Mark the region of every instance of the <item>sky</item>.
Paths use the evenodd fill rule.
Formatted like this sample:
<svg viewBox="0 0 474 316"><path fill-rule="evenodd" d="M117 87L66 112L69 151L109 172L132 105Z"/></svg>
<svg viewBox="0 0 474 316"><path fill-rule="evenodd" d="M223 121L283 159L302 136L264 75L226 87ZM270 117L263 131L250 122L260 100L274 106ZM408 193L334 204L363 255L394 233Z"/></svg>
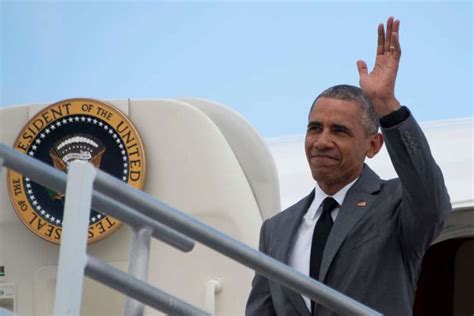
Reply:
<svg viewBox="0 0 474 316"><path fill-rule="evenodd" d="M377 25L391 15L401 20L400 36L402 56L396 88L396 95L400 102L408 106L420 122L473 116L473 3L469 1L396 1L295 2L251 1L174 1L14 1L0 0L0 107L33 103L52 103L66 98L89 97L103 100L114 99L152 99L195 97L211 99L239 111L265 138L305 133L309 107L316 96L327 87L341 83L358 85L357 59L363 59L372 67L376 49Z"/></svg>

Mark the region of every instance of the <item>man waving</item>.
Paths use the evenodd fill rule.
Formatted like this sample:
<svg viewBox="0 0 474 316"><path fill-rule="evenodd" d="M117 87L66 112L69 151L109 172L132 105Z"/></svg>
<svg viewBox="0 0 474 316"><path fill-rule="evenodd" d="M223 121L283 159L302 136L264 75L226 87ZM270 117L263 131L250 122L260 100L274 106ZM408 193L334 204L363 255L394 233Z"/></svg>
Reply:
<svg viewBox="0 0 474 316"><path fill-rule="evenodd" d="M347 85L338 85L325 90L315 100L310 109L305 142L306 155L315 184L314 190L297 203L263 223L260 238L260 250L311 277L386 315L411 315L422 257L431 243L441 230L451 207L441 171L431 155L427 141L408 108L401 105L395 96L395 84L401 53L399 41L399 21L390 16L385 29L382 23L378 28L378 43L374 69L369 73L365 61L356 61L360 77L360 88ZM331 310L256 273L247 305L246 315L332 315ZM384 142L399 178L386 181L381 179L363 162L378 153Z"/></svg>

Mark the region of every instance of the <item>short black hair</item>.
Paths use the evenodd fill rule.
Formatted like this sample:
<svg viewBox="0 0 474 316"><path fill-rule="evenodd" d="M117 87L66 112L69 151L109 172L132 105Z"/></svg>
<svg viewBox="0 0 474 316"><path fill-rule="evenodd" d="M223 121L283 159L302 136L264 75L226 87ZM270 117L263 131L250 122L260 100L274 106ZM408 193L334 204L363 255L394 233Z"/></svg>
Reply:
<svg viewBox="0 0 474 316"><path fill-rule="evenodd" d="M311 112L314 106L319 98L328 98L347 101L354 101L359 104L362 121L362 123L365 128L367 133L370 134L376 133L378 130L380 125L378 116L375 111L371 101L363 92L361 88L355 86L349 85L337 85L324 90L321 94L317 96L312 105L310 111Z"/></svg>

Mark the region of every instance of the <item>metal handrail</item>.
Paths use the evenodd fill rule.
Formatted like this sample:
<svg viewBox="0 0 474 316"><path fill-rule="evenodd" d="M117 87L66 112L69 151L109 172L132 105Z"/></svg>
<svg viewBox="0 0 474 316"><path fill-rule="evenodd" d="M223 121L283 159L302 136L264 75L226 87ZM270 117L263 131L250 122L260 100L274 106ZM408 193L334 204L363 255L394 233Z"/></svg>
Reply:
<svg viewBox="0 0 474 316"><path fill-rule="evenodd" d="M128 207L99 192L93 192L92 207L97 210L104 212L131 226L136 227L144 226L153 228L152 236L182 251L187 252L191 251L195 245L194 241L185 235L178 232L143 215L133 207ZM3 158L3 165L20 173L26 175L34 181L63 194L65 191L67 178L66 174L38 160L23 154L0 142L0 158Z"/></svg>
<svg viewBox="0 0 474 316"><path fill-rule="evenodd" d="M332 310L342 314L361 315L382 315L372 309L346 296L274 259L248 246L195 219L190 216L155 199L147 193L135 189L107 174L98 169L94 183L94 191L99 192L108 196L113 196L117 201L134 209L139 209L142 214L200 242L217 251L254 270L260 274L284 286L302 294L314 300ZM5 159L4 164L9 167L23 174L27 173L30 178L59 192L64 192L65 176L59 171L41 162L13 150L0 143L0 156ZM92 198L93 204L97 199L97 195L93 193Z"/></svg>
<svg viewBox="0 0 474 316"><path fill-rule="evenodd" d="M115 268L93 257L88 256L85 270L85 274L89 277L106 285L128 296L136 299L150 306L169 314L176 315L208 315L208 314L181 300L174 298L170 299L170 295L142 281L138 280L130 275Z"/></svg>
<svg viewBox="0 0 474 316"><path fill-rule="evenodd" d="M94 191L92 201L92 208L106 213L133 227L150 227L152 230L152 236L184 252L189 252L195 247L195 242L188 237L144 215L132 208L122 204L105 195L98 192Z"/></svg>
<svg viewBox="0 0 474 316"><path fill-rule="evenodd" d="M163 225L158 225L145 226L152 220L121 204L115 202L108 204L110 198L92 191L92 184L97 170L91 164L78 161L72 162L69 166L67 175L45 164L0 144L0 172L3 165L26 175L36 182L47 186L52 189L65 194L65 212L63 218L63 230L59 255L55 300L53 315L79 315L83 280L83 274L128 295L125 304L126 315L143 315L144 307L142 302L162 311L168 312L174 315L191 315L204 316L210 314L183 301L176 297L146 283L146 273L148 265L149 241L154 226L160 230L157 235L161 239L165 233L165 241L176 248L187 251L193 248L194 241L175 231ZM91 201L94 195L104 208L118 207L118 219L125 218L133 218L130 222L134 229L131 241L129 274L119 271L96 258L86 255L87 231ZM122 212L131 212L131 215L122 216ZM132 217L139 214L138 220ZM174 242L173 237L179 240ZM136 298L138 302L130 298Z"/></svg>
<svg viewBox="0 0 474 316"><path fill-rule="evenodd" d="M109 175L99 170L94 181L94 188L98 191L107 195L116 197L117 201L127 205L136 205L142 213L176 230L213 249L254 270L260 274L286 287L294 290L341 314L360 315L381 315L381 314L317 281L266 255L245 244L238 241L207 225L178 210L155 199L145 192L132 188Z"/></svg>

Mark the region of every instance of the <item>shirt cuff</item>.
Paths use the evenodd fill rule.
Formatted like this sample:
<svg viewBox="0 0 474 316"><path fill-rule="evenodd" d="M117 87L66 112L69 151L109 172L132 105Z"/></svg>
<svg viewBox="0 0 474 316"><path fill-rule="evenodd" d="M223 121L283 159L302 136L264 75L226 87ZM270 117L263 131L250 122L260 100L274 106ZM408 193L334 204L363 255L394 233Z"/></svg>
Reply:
<svg viewBox="0 0 474 316"><path fill-rule="evenodd" d="M397 110L386 115L379 119L380 124L382 128L390 128L395 126L398 125L404 121L410 116L410 112L406 106L402 106Z"/></svg>

